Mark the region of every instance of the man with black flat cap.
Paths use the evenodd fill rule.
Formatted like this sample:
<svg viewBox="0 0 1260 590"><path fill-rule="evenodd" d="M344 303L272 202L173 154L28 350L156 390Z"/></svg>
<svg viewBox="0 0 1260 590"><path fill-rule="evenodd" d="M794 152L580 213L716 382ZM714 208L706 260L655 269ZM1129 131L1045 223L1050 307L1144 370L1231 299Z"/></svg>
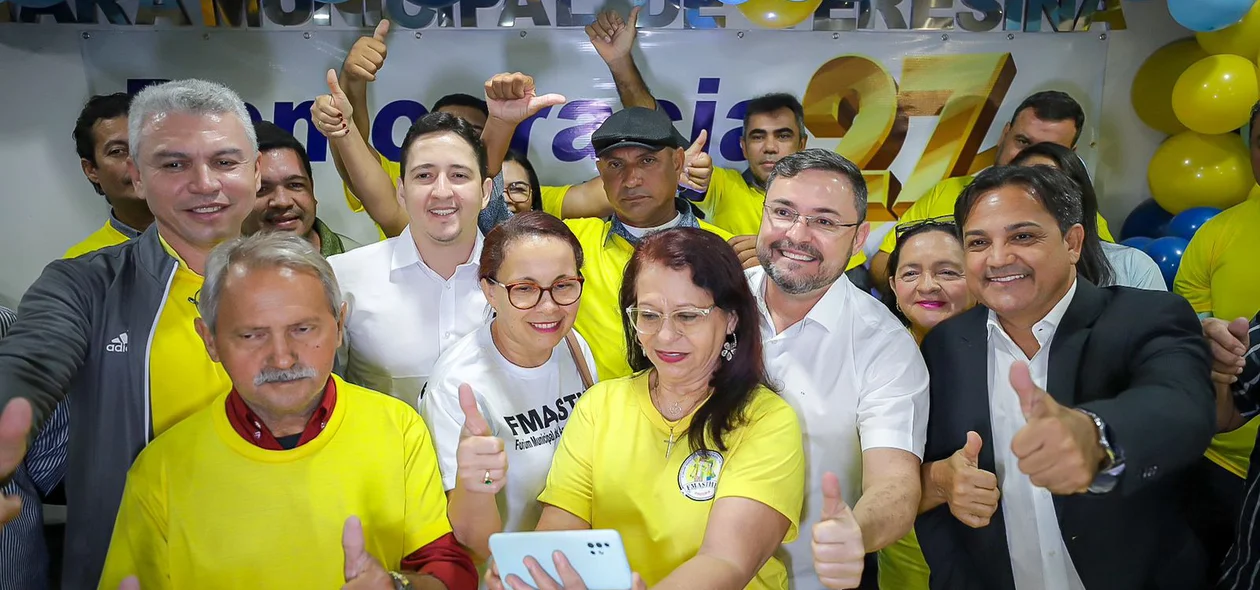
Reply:
<svg viewBox="0 0 1260 590"><path fill-rule="evenodd" d="M638 241L649 233L677 227L703 228L729 240L730 234L698 219L687 201L677 196L679 175L684 165L684 151L688 144L663 111L634 107L615 112L590 137L597 156L597 168L614 215L605 219L584 218L565 221L579 239L586 257L581 272L585 278L583 301L574 326L590 343L601 381L629 375L619 297L623 274ZM513 100L528 101L528 96L503 99L488 96L492 113ZM532 78L526 88L532 93Z"/></svg>

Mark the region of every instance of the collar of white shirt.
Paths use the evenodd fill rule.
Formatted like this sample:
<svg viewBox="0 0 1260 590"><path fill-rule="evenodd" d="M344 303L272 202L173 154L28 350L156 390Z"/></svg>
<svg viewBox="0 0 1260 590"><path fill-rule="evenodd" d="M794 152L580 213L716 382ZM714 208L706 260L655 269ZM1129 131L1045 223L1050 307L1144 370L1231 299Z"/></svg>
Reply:
<svg viewBox="0 0 1260 590"><path fill-rule="evenodd" d="M1043 319L1034 324L1032 331L1040 346L1044 347L1048 341L1052 338L1066 313L1075 294L1079 283L1078 279L1074 276L1072 285L1067 292L1046 315ZM997 314L989 309L987 323L991 343L994 333L1000 334L1009 340L1010 336L1005 331L998 319Z"/></svg>
<svg viewBox="0 0 1260 590"><path fill-rule="evenodd" d="M839 329L848 297L850 282L846 275L841 274L809 311L801 323L812 323L820 326L829 332ZM763 335L763 339L775 335L774 323L766 302L766 293L770 280L763 267L758 266L746 271L746 277L757 300L758 308L762 316L763 328L769 326L769 331Z"/></svg>
<svg viewBox="0 0 1260 590"><path fill-rule="evenodd" d="M408 225L397 237L393 238L394 242L393 246L391 272L413 265L418 265L426 271L432 273L432 269L421 258L410 232ZM456 272L470 265L477 266L479 262L484 240L480 230L476 230L474 246L467 261L457 267Z"/></svg>

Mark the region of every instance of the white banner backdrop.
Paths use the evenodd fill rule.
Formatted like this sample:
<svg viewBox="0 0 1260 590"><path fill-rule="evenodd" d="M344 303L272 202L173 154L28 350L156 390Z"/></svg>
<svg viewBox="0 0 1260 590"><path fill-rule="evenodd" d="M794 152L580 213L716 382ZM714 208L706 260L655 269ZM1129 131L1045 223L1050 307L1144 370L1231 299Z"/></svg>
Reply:
<svg viewBox="0 0 1260 590"><path fill-rule="evenodd" d="M1090 164L1106 64L1107 36L1096 33L1025 34L855 33L696 30L639 32L638 64L656 97L665 101L680 130L691 138L708 128L709 150L718 165L743 169L739 144L743 101L766 92L789 92L804 100L811 146L836 149L863 167L871 184L872 222L890 220L939 180L988 165L1000 131L1024 96L1043 89L1065 90L1083 104L1088 120L1078 150ZM564 93L569 103L547 110L518 130L517 145L525 146L544 184L576 183L596 174L588 136L618 104L611 76L581 30L534 30L524 31L406 31L390 36L388 61L370 89L375 147L394 158L410 121L444 93L482 94L482 82L498 71L522 71L535 76L540 93ZM92 93L120 92L154 79L197 77L220 81L236 89L262 116L290 129L309 147L324 204L335 195L336 174L328 158L326 141L308 126L310 100L326 91L323 72L339 65L357 35L348 32L214 31L199 35L176 31L97 30L83 33L82 51Z"/></svg>

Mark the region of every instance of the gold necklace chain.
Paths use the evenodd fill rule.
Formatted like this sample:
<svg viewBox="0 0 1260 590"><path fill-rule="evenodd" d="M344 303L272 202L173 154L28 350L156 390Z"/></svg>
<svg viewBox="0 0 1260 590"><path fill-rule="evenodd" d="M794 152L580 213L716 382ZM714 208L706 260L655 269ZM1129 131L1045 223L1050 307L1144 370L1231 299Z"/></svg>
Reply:
<svg viewBox="0 0 1260 590"><path fill-rule="evenodd" d="M702 398L698 401L692 403L685 413L683 412L681 404L677 402L672 402L670 410L673 415L682 415L672 420L660 407L656 407L669 427L669 438L665 441L667 445L665 457L668 460L678 439L675 438L675 430L679 422L699 404L705 398ZM657 392L659 379L654 371L649 381L649 395L654 404L660 403L660 396Z"/></svg>

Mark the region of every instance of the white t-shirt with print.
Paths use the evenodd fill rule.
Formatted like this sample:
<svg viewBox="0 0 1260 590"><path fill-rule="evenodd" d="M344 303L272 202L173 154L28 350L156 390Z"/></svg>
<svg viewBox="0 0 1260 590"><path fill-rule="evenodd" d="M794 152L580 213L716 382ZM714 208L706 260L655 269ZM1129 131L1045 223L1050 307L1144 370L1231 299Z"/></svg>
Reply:
<svg viewBox="0 0 1260 590"><path fill-rule="evenodd" d="M456 343L438 359L418 408L431 433L438 457L444 488L449 491L457 485L456 453L464 420L458 397L459 386L465 382L472 387L479 407L496 437L503 439L508 461L507 482L497 499L506 532L534 530L541 513L541 504L536 501L543 488L561 434L584 387L575 362L564 339L555 347L549 360L537 368L525 368L514 365L501 354L492 342L489 322ZM593 356L586 342L575 332L588 369L596 380Z"/></svg>

